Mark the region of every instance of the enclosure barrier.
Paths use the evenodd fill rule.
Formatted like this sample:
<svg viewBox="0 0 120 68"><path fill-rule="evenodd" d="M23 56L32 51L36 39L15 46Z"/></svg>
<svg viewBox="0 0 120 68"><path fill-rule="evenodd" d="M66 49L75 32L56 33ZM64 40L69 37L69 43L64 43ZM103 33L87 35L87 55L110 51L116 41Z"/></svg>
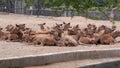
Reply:
<svg viewBox="0 0 120 68"><path fill-rule="evenodd" d="M119 60L107 61L105 62L92 64L83 66L77 67L80 68L120 68L120 58Z"/></svg>
<svg viewBox="0 0 120 68"><path fill-rule="evenodd" d="M43 54L37 55L33 55L18 57L12 57L4 58L0 58L0 68L5 68L12 67L10 68L19 67L17 68L21 67L20 68L24 67L33 66L37 66L49 64L54 63L67 61L78 60L90 59L94 59L107 58L120 57L120 50L119 48L117 49L107 49L91 50L83 50L69 51L63 52L53 53Z"/></svg>

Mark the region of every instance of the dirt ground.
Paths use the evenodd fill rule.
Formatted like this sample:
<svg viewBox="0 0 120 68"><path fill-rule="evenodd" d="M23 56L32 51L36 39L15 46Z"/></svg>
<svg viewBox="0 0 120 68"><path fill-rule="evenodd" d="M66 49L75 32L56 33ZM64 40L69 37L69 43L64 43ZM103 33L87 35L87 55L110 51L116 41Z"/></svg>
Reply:
<svg viewBox="0 0 120 68"><path fill-rule="evenodd" d="M64 51L79 50L87 50L100 49L119 48L120 46L119 44L120 44L120 43L114 44L116 45L97 45L99 46L94 45L90 45L84 46L80 45L76 47L49 47L35 46L24 44L26 43L12 42L0 41L0 54L1 54L0 58L8 57L23 56L27 55L42 54L47 53L60 52ZM98 26L102 25L103 24L107 26L112 26L112 25L109 21L95 20L86 19L86 18L78 16L72 18L70 17L51 17L39 16L41 17L33 16L22 15L16 14L1 14L0 12L0 26L4 27L8 25L9 24L16 24L25 23L27 27L34 28L32 29L38 30L39 28L37 24L41 23L46 22L48 26L52 26L56 24L54 23L62 23L63 21L67 22L71 22L73 24L71 25L79 24L81 28L85 27L88 23L93 23L97 25ZM115 25L117 26L117 29L119 29L120 27L119 28L120 24L120 21L117 21Z"/></svg>

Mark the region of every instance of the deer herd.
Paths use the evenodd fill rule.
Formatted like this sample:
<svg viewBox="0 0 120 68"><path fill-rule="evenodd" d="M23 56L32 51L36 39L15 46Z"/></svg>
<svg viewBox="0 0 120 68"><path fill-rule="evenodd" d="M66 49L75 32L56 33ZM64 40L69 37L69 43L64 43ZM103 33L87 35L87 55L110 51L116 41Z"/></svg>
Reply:
<svg viewBox="0 0 120 68"><path fill-rule="evenodd" d="M5 29L4 31L2 27L0 27L0 40L3 40L15 42L23 42L34 45L47 46L76 46L82 44L93 44L100 45L98 44L108 45L113 44L117 42L116 38L120 36L120 31L115 28L117 27L113 26L111 28L104 25L102 25L98 27L96 25L92 24L89 24L85 27L87 28L80 28L80 26L79 25L71 26L71 23L66 23L64 22L61 24L56 23L56 25L52 27L48 27L46 24L46 23L39 24L37 25L41 28L40 29L36 31L26 27L26 24L7 25L4 29Z"/></svg>

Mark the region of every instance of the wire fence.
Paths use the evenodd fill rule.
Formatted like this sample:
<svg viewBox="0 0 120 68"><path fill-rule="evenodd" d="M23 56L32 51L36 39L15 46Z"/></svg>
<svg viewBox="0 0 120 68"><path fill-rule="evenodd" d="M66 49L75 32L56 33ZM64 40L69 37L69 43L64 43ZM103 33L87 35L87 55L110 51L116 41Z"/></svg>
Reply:
<svg viewBox="0 0 120 68"><path fill-rule="evenodd" d="M61 16L80 16L78 15L82 16L86 16L83 14L79 14L76 12L72 13L74 12L68 10L68 11L63 12L60 10L58 11L50 9L50 8L49 4L45 4L44 1L46 0L0 0L0 12L13 13L18 14L33 15L40 16L38 15L49 16L58 16L56 17ZM105 20L109 18L105 18L104 15L99 12L94 11L90 11L89 13L88 11L88 17L94 19L100 19ZM116 20L120 20L120 11L116 11L118 12L115 12L115 18ZM106 15L107 13L109 16L110 13L109 12L111 11L106 11ZM32 2L27 2L30 1Z"/></svg>
<svg viewBox="0 0 120 68"><path fill-rule="evenodd" d="M55 14L55 11L50 9L49 10L49 5L45 5L44 2L44 0L31 0L32 3L27 2L29 3L26 2L29 0L4 0L4 2L1 0L0 3L0 12L14 13L19 14L34 15L39 15L37 16L42 15L48 16L55 15L54 12ZM60 14L58 14L55 16L60 16Z"/></svg>

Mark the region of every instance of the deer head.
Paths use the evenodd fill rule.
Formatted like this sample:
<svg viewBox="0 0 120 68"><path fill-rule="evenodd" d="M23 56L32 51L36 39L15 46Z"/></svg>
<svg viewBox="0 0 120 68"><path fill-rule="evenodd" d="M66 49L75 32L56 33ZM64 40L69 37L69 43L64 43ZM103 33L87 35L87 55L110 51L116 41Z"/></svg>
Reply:
<svg viewBox="0 0 120 68"><path fill-rule="evenodd" d="M14 26L12 25L7 25L6 30L7 31L11 32L14 28Z"/></svg>
<svg viewBox="0 0 120 68"><path fill-rule="evenodd" d="M0 28L0 31L4 29L2 28Z"/></svg>
<svg viewBox="0 0 120 68"><path fill-rule="evenodd" d="M63 22L64 26L64 28L63 26L64 30L68 30L68 28L71 28L70 24L72 23L67 23Z"/></svg>
<svg viewBox="0 0 120 68"><path fill-rule="evenodd" d="M111 34L115 40L117 37L120 37L120 31L116 30L118 31L116 31Z"/></svg>
<svg viewBox="0 0 120 68"><path fill-rule="evenodd" d="M16 27L23 31L24 31L26 26L24 25L26 24L18 24L20 25L16 24Z"/></svg>
<svg viewBox="0 0 120 68"><path fill-rule="evenodd" d="M38 24L43 31L45 29L44 25L45 27L46 23L41 23L43 24Z"/></svg>

